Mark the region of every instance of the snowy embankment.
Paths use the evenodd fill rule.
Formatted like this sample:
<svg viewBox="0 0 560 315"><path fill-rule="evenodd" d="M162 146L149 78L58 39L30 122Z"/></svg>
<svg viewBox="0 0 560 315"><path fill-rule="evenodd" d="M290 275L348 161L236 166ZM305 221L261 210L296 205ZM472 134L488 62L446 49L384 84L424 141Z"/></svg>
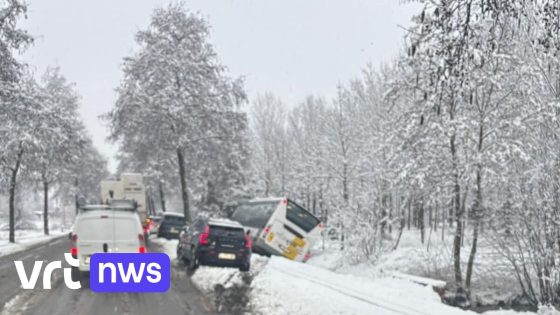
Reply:
<svg viewBox="0 0 560 315"><path fill-rule="evenodd" d="M431 278L448 282L454 281L452 252L453 231L445 230L443 241L441 231L431 233L426 230L426 238L423 244L417 230L404 230L398 249L384 251L366 261L356 262L340 251L340 242L335 240L328 240L325 245L319 244L315 251L315 255L307 263L339 273L374 279L392 277L401 273L409 275ZM479 241L473 276L473 289L472 298L473 306L492 306L511 303L520 295L518 283L510 263L499 253L487 235L483 235ZM470 248L469 240L465 239L462 258L462 270L465 272Z"/></svg>
<svg viewBox="0 0 560 315"><path fill-rule="evenodd" d="M68 231L59 231L51 233L49 236L44 236L43 231L35 230L24 230L22 231L16 231L15 238L16 236L16 243L9 243L8 238L8 233L4 231L0 234L0 256L3 256L22 251L34 246L47 243L54 239L61 237L68 234Z"/></svg>
<svg viewBox="0 0 560 315"><path fill-rule="evenodd" d="M265 258L254 254L250 273L244 273L232 268L218 268L201 266L192 277L193 283L203 292L209 295L216 295L218 290L222 292L229 289L238 290L245 290L251 313L262 314L375 314L454 315L476 314L476 313L455 308L442 304L440 298L431 287L416 284L408 280L385 277L375 279L357 275L341 274L316 266L294 262L280 257ZM154 241L164 246L166 252L174 259L177 241L168 241L158 239ZM487 312L486 314L499 315L522 314L508 311Z"/></svg>

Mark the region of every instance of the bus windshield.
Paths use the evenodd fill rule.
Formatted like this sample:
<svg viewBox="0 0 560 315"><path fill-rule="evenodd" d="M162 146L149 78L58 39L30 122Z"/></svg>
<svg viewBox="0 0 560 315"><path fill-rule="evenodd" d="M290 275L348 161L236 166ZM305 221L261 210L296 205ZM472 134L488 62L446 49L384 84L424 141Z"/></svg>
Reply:
<svg viewBox="0 0 560 315"><path fill-rule="evenodd" d="M310 213L296 204L290 201L287 206L286 216L287 220L293 223L302 229L306 232L310 232L314 228L321 222Z"/></svg>
<svg viewBox="0 0 560 315"><path fill-rule="evenodd" d="M236 221L245 226L257 228L263 228L269 220L274 211L278 205L278 201L272 202L253 202L239 205L235 212L233 214L231 218L232 220Z"/></svg>

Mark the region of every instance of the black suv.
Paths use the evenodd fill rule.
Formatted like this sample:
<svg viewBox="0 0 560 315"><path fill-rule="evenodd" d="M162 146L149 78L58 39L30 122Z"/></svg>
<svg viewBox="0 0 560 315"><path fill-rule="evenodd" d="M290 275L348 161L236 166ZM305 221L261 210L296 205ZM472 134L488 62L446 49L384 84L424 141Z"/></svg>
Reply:
<svg viewBox="0 0 560 315"><path fill-rule="evenodd" d="M250 267L251 251L252 243L250 238L244 231L243 226L237 222L224 219L213 219L197 218L189 227L185 226L179 237L179 242L177 246L177 257L185 262L189 270L193 271L200 265L227 267L233 267L238 268L242 271L249 271Z"/></svg>
<svg viewBox="0 0 560 315"><path fill-rule="evenodd" d="M183 215L178 213L171 213L167 212L163 214L158 230L157 237L163 237L167 239L178 238L183 226L185 225L185 220Z"/></svg>

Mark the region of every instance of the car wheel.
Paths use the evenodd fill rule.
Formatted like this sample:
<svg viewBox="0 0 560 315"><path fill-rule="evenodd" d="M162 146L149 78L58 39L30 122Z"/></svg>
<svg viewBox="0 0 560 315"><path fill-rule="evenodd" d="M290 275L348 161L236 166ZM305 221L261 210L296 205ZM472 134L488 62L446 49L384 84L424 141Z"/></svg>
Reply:
<svg viewBox="0 0 560 315"><path fill-rule="evenodd" d="M184 263L187 264L187 260L188 261L186 257L184 256L180 247L177 247L177 259L180 263Z"/></svg>
<svg viewBox="0 0 560 315"><path fill-rule="evenodd" d="M79 267L72 267L71 272L71 277L72 281L77 282L81 282L81 271L77 268Z"/></svg>
<svg viewBox="0 0 560 315"><path fill-rule="evenodd" d="M242 272L248 272L250 269L250 263L248 262L243 265L244 266L239 267L239 270Z"/></svg>
<svg viewBox="0 0 560 315"><path fill-rule="evenodd" d="M187 268L190 272L194 272L199 266L199 262L194 251L194 249L191 249L191 256L189 260L188 261Z"/></svg>

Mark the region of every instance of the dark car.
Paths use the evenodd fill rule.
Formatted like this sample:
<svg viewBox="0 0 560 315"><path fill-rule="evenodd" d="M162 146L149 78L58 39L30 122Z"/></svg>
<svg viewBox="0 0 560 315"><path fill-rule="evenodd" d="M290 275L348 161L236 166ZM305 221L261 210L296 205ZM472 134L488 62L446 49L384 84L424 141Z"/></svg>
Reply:
<svg viewBox="0 0 560 315"><path fill-rule="evenodd" d="M168 239L178 239L183 226L185 225L185 220L183 215L178 213L171 213L167 212L163 214L160 222L157 235L158 237L162 237Z"/></svg>
<svg viewBox="0 0 560 315"><path fill-rule="evenodd" d="M185 262L189 270L193 271L201 265L238 268L242 271L249 271L250 267L252 241L244 231L243 226L237 222L224 219L209 219L197 218L189 227L185 226L180 236L177 248L177 257Z"/></svg>

